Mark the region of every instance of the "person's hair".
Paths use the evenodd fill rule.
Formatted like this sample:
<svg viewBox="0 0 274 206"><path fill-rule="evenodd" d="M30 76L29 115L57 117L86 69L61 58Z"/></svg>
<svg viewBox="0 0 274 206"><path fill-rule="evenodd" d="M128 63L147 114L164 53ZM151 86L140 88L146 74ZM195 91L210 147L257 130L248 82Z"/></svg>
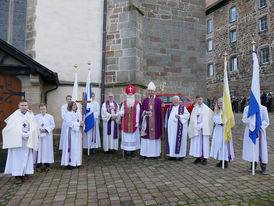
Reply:
<svg viewBox="0 0 274 206"><path fill-rule="evenodd" d="M197 99L198 98L202 98L202 96L201 95L197 95L196 98Z"/></svg>
<svg viewBox="0 0 274 206"><path fill-rule="evenodd" d="M77 106L76 102L72 101L68 103L67 111L68 109L68 111L72 111L72 108L75 103L76 105L76 109L77 111Z"/></svg>
<svg viewBox="0 0 274 206"><path fill-rule="evenodd" d="M176 95L172 97L172 101L175 97L176 98L179 100L180 103L180 97Z"/></svg>
<svg viewBox="0 0 274 206"><path fill-rule="evenodd" d="M28 103L28 101L24 99L23 99L21 100L20 100L18 104L23 103Z"/></svg>
<svg viewBox="0 0 274 206"><path fill-rule="evenodd" d="M42 107L46 107L47 109L47 105L44 103L40 103L39 105L39 109Z"/></svg>
<svg viewBox="0 0 274 206"><path fill-rule="evenodd" d="M218 98L216 103L215 106L214 112L217 114L221 113L220 112L220 107L218 105L218 101L220 100L224 100L222 98Z"/></svg>
<svg viewBox="0 0 274 206"><path fill-rule="evenodd" d="M95 96L95 92L92 92L92 96L94 94Z"/></svg>
<svg viewBox="0 0 274 206"><path fill-rule="evenodd" d="M68 97L72 98L72 96L71 95L67 95L66 98L67 100Z"/></svg>

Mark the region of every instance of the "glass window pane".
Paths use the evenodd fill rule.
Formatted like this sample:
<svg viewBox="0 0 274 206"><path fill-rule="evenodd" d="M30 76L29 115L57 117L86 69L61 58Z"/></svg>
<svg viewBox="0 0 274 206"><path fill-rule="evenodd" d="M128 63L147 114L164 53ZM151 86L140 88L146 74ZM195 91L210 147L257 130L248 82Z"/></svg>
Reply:
<svg viewBox="0 0 274 206"><path fill-rule="evenodd" d="M208 33L211 33L212 31L212 20L208 20Z"/></svg>
<svg viewBox="0 0 274 206"><path fill-rule="evenodd" d="M211 51L212 49L212 40L208 40L208 51Z"/></svg>
<svg viewBox="0 0 274 206"><path fill-rule="evenodd" d="M268 29L267 24L267 17L264 17L260 19L260 31L264 31Z"/></svg>
<svg viewBox="0 0 274 206"><path fill-rule="evenodd" d="M237 58L234 58L234 70L235 70L239 69L237 67Z"/></svg>
<svg viewBox="0 0 274 206"><path fill-rule="evenodd" d="M232 30L234 31L231 31L231 42L235 42L237 39L236 30Z"/></svg>
<svg viewBox="0 0 274 206"><path fill-rule="evenodd" d="M267 7L266 6L266 0L259 0L259 8Z"/></svg>
<svg viewBox="0 0 274 206"><path fill-rule="evenodd" d="M266 64L269 63L269 48L263 48L265 49L261 49L261 62L262 64Z"/></svg>
<svg viewBox="0 0 274 206"><path fill-rule="evenodd" d="M181 102L189 102L189 100L185 97L181 96L180 99Z"/></svg>
<svg viewBox="0 0 274 206"><path fill-rule="evenodd" d="M236 9L234 6L232 9L231 7L230 14L230 20L231 22L236 21Z"/></svg>

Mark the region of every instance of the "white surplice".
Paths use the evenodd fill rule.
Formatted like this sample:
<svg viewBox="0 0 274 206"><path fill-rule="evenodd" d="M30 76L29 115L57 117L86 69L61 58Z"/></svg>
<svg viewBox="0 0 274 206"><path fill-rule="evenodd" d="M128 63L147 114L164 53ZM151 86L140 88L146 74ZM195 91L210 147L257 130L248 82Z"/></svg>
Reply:
<svg viewBox="0 0 274 206"><path fill-rule="evenodd" d="M84 137L83 146L86 150L88 147L88 140L90 141L89 146L89 147L93 149L102 147L101 146L100 132L99 123L100 106L98 102L94 101L93 101L89 104L92 104L91 108L93 108L94 114L94 126L91 130L84 134Z"/></svg>
<svg viewBox="0 0 274 206"><path fill-rule="evenodd" d="M203 122L204 118L210 120L212 113L212 119L213 117L213 113L212 111L208 109L206 105L202 104L201 106L197 105L194 108L191 115L190 125L193 121L192 118L194 118L197 122L195 123L196 127L189 125L189 130L192 129L198 130L195 132L199 135L192 137L191 138L189 155L198 158L203 156L205 159L209 158L210 152L209 138L210 136L209 135L205 135L203 130L206 128L204 128L207 124L207 132L211 132L212 131L211 124L208 124L208 122ZM210 116L204 117L205 112L206 109L209 110L205 113ZM190 134L194 133L193 131L189 131ZM212 122L213 123L213 120L211 120ZM212 126L213 128L213 124L212 123Z"/></svg>
<svg viewBox="0 0 274 206"><path fill-rule="evenodd" d="M128 151L134 151L140 149L140 135L138 125L139 127L139 125L140 105L138 103L136 106L136 122L135 120L136 131L133 133L125 133L123 130L121 133L121 149ZM119 113L119 116L123 117L125 113L125 111L124 104L123 104ZM133 122L133 119L132 120Z"/></svg>
<svg viewBox="0 0 274 206"><path fill-rule="evenodd" d="M33 117L34 118L32 113L28 112L24 113L26 114L21 113L23 119L22 130L22 147L8 149L8 153L7 158L6 165L4 173L7 174L12 174L12 176L23 176L27 174L32 174L34 173L33 166L33 149L31 149L27 147L28 139L28 135L30 131L30 126L31 128L30 121Z"/></svg>
<svg viewBox="0 0 274 206"><path fill-rule="evenodd" d="M63 147L61 163L62 166L68 166L66 165L75 166L80 166L82 163L82 130L80 126L80 122L82 121L82 116L79 112L69 111L71 112L68 111L65 116L66 128L67 126L65 137L64 135Z"/></svg>
<svg viewBox="0 0 274 206"><path fill-rule="evenodd" d="M53 116L49 114L41 115L43 114L39 114L35 116L39 129L45 129L46 131L46 133L41 133L39 136L39 146L38 151L34 151L34 162L35 164L42 163L53 163L54 161L53 139L53 129L55 128L55 124Z"/></svg>
<svg viewBox="0 0 274 206"><path fill-rule="evenodd" d="M115 139L113 138L114 132L114 124L116 120L117 125L119 121L118 119L118 115L117 118L114 122L112 119L111 124L111 134L109 135L107 134L108 122L111 118L111 113L110 115L107 111L106 104L105 102L102 106L101 113L102 118L103 122L103 148L105 152L111 150L118 150L119 129L119 125L118 124L117 131L117 135L118 135L117 139ZM117 111L116 115L117 115L119 110L119 106L117 103ZM110 102L110 105L114 104Z"/></svg>
<svg viewBox="0 0 274 206"><path fill-rule="evenodd" d="M165 127L167 130L168 135L169 153L167 156L174 157L184 157L186 156L187 142L188 121L190 115L186 107L184 107L184 114L179 116L181 117L178 119L174 116L177 114L178 114L179 106L173 106L168 119L167 114L166 112L165 121ZM183 123L182 138L180 148L180 150L178 154L175 153L176 143L177 138L178 120L179 120L182 125ZM168 129L167 127L168 124Z"/></svg>
<svg viewBox="0 0 274 206"><path fill-rule="evenodd" d="M260 105L260 113L262 125L260 130L261 134L261 147L262 163L267 164L268 162L268 158L267 143L266 128L270 125L269 120L267 108L264 106ZM242 156L243 160L245 160L251 162L253 161L252 154L252 148L254 143L253 142L249 136L249 126L250 118L247 117L248 113L249 106L246 106L244 110L242 121L246 124L244 135L243 144L243 151ZM256 140L255 151L255 162L259 162L260 147L259 136Z"/></svg>
<svg viewBox="0 0 274 206"><path fill-rule="evenodd" d="M60 137L59 146L59 150L62 150L63 146L63 142L66 131L67 130L65 120L65 116L68 111L67 109L68 105L69 104L65 104L61 107L61 111L62 121L63 119L62 125Z"/></svg>
<svg viewBox="0 0 274 206"><path fill-rule="evenodd" d="M213 157L214 159L223 160L223 150L224 132L224 126L220 124L222 124L222 110L220 110L220 112L214 114L214 122L216 125L213 132L213 135L211 147L210 157ZM232 134L229 135L231 135L231 139L226 143L225 142L224 159L225 161L229 161L229 152L231 156L231 160L235 159L234 158L234 150L233 145Z"/></svg>

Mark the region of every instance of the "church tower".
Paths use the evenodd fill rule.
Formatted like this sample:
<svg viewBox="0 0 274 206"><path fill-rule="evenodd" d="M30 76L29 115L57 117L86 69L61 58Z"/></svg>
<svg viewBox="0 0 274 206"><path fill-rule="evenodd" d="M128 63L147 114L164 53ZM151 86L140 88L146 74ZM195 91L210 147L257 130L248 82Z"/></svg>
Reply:
<svg viewBox="0 0 274 206"><path fill-rule="evenodd" d="M166 89L165 93L175 93L186 94L193 98L198 94L206 95L206 71L205 16L205 0L107 0L107 12L105 74L105 93L112 91L116 96L117 101L124 96L120 94L129 83L134 85L137 89L137 95L140 100L144 97L146 85L151 81L155 83L158 89L156 93L160 93L159 87L162 82L166 82Z"/></svg>

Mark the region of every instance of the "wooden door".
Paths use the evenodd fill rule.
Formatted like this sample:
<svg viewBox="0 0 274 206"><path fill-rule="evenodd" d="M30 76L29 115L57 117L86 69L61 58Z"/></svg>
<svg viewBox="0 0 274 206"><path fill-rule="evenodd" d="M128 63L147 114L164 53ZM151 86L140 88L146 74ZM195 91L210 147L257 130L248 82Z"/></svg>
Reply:
<svg viewBox="0 0 274 206"><path fill-rule="evenodd" d="M24 94L21 90L22 89L20 80L15 76L13 75L6 75L0 74L0 142L2 142L2 130L5 126L6 125L4 121L5 119L17 109L18 109L18 104Z"/></svg>

